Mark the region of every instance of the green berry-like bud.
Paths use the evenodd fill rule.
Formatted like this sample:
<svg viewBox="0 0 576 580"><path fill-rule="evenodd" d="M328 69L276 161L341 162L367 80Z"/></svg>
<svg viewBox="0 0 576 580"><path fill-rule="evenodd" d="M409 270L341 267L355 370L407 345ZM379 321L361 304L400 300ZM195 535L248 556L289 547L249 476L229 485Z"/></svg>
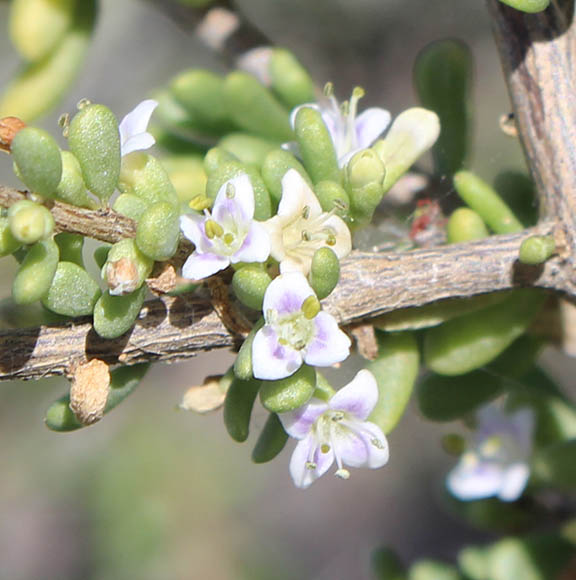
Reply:
<svg viewBox="0 0 576 580"><path fill-rule="evenodd" d="M236 156L220 147L212 147L206 154L204 158L204 168L207 174L208 175L212 174L222 165L231 161L238 162L239 160Z"/></svg>
<svg viewBox="0 0 576 580"><path fill-rule="evenodd" d="M114 211L115 211L138 222L144 213L151 205L149 202L134 194L130 193L123 193L118 196L114 202L113 207Z"/></svg>
<svg viewBox="0 0 576 580"><path fill-rule="evenodd" d="M256 463L264 463L272 460L282 451L287 441L288 437L277 414L271 413L268 418L259 436L252 454L252 460Z"/></svg>
<svg viewBox="0 0 576 580"><path fill-rule="evenodd" d="M502 2L520 11L531 13L535 13L543 11L549 6L551 0L499 0Z"/></svg>
<svg viewBox="0 0 576 580"><path fill-rule="evenodd" d="M103 294L97 302L94 309L94 329L99 336L106 339L111 339L119 337L130 329L133 325L137 318L145 298L146 291L146 287L144 286L130 294L121 296L112 296L107 292Z"/></svg>
<svg viewBox="0 0 576 580"><path fill-rule="evenodd" d="M272 413L280 413L292 411L307 403L312 396L314 392L316 384L316 372L314 368L303 364L301 368L292 375L284 379L273 381L263 381L260 390L260 399L264 407Z"/></svg>
<svg viewBox="0 0 576 580"><path fill-rule="evenodd" d="M551 257L555 253L556 249L554 238L551 236L531 236L523 241L520 248L519 259L521 263L529 265L538 265L543 263Z"/></svg>
<svg viewBox="0 0 576 580"><path fill-rule="evenodd" d="M229 386L225 399L223 416L225 425L229 434L235 441L242 442L248 438L249 432L249 425L253 406L257 395L260 388L261 382L252 378L247 380L242 380L236 377Z"/></svg>
<svg viewBox="0 0 576 580"><path fill-rule="evenodd" d="M83 254L84 238L81 234L63 233L59 233L54 238L59 248L61 262L71 262L83 268L84 267Z"/></svg>
<svg viewBox="0 0 576 580"><path fill-rule="evenodd" d="M52 238L35 243L28 251L13 281L12 292L12 297L17 304L29 304L38 300L47 294L49 290L56 271L59 259L59 250L57 245Z"/></svg>
<svg viewBox="0 0 576 580"><path fill-rule="evenodd" d="M271 82L271 87L285 105L291 109L299 105L315 101L315 90L314 83L308 72L289 50L278 48L272 49L269 67L269 71Z"/></svg>
<svg viewBox="0 0 576 580"><path fill-rule="evenodd" d="M177 249L179 238L179 212L172 204L165 202L160 202L149 207L141 217L137 228L136 239L136 243L141 252L154 260L163 261L168 259L173 256Z"/></svg>
<svg viewBox="0 0 576 580"><path fill-rule="evenodd" d="M262 178L273 200L278 204L282 196L282 180L286 173L291 169L295 169L312 188L312 182L306 171L302 165L293 154L282 149L275 149L266 156L263 162L261 170Z"/></svg>
<svg viewBox="0 0 576 580"><path fill-rule="evenodd" d="M101 294L100 288L88 273L83 268L72 262L60 261L48 293L42 299L43 305L53 312L66 316L74 317L92 314L95 305Z"/></svg>
<svg viewBox="0 0 576 580"><path fill-rule="evenodd" d="M113 113L104 105L92 104L84 107L75 115L70 124L68 135L70 149L77 159L80 165L85 183L89 190L102 200L107 200L117 187L120 171L121 155L118 123Z"/></svg>
<svg viewBox="0 0 576 580"><path fill-rule="evenodd" d="M310 107L303 107L297 112L295 120L295 129L296 137L304 164L314 183L326 180L341 183L340 170L336 153L332 139L319 111Z"/></svg>
<svg viewBox="0 0 576 580"><path fill-rule="evenodd" d="M451 215L448 221L447 228L447 237L449 243L458 243L477 240L487 237L489 233L484 222L478 213L468 208L457 208Z"/></svg>
<svg viewBox="0 0 576 580"><path fill-rule="evenodd" d="M265 321L261 320L256 323L244 341L238 353L233 367L235 376L242 380L248 380L253 378L252 357L252 346L255 334L261 329Z"/></svg>
<svg viewBox="0 0 576 580"><path fill-rule="evenodd" d="M262 267L254 265L248 265L240 269L235 272L232 281L232 286L235 294L240 301L247 306L256 310L261 310L265 292L271 281L271 277L268 274Z"/></svg>
<svg viewBox="0 0 576 580"><path fill-rule="evenodd" d="M13 235L9 223L9 219L6 217L0 216L0 257L2 257L11 254L20 248L21 244Z"/></svg>
<svg viewBox="0 0 576 580"><path fill-rule="evenodd" d="M130 193L136 195L149 204L160 202L167 202L175 207L179 207L180 201L168 174L158 159L148 154L140 152L132 152L123 159L119 187L122 193Z"/></svg>
<svg viewBox="0 0 576 580"><path fill-rule="evenodd" d="M478 213L483 220L495 233L500 234L519 232L523 229L523 225L516 217L511 210L494 189L480 178L468 171L460 171L454 177L454 183L457 193L466 204L472 209Z"/></svg>
<svg viewBox="0 0 576 580"><path fill-rule="evenodd" d="M240 162L259 167L261 167L266 156L272 151L278 151L278 142L265 139L257 136L241 133L230 133L219 142L218 146L235 156Z"/></svg>
<svg viewBox="0 0 576 580"><path fill-rule="evenodd" d="M240 127L248 132L256 133L269 138L281 141L289 141L293 139L293 134L290 124L289 113L261 83L252 75L242 72L233 72L225 79L224 91L227 107L234 122Z"/></svg>
<svg viewBox="0 0 576 580"><path fill-rule="evenodd" d="M314 254L312 261L309 277L309 282L319 299L324 299L333 291L339 281L340 273L340 263L335 253L329 247L324 247L317 250Z"/></svg>
<svg viewBox="0 0 576 580"><path fill-rule="evenodd" d="M125 239L118 242L111 247L108 252L106 262L102 268L102 278L106 281L110 294L114 296L129 294L141 287L145 280L151 273L154 261L142 253L137 246L134 239Z"/></svg>
<svg viewBox="0 0 576 580"><path fill-rule="evenodd" d="M11 145L11 152L18 171L18 175L29 189L47 198L53 195L60 182L62 174L62 162L60 149L52 136L45 131L31 127L25 127L16 134Z"/></svg>
<svg viewBox="0 0 576 580"><path fill-rule="evenodd" d="M187 203L195 197L200 195L204 195L206 186L207 176L204 168L203 155L176 155L162 159L162 163L176 191L179 198L182 203Z"/></svg>
<svg viewBox="0 0 576 580"><path fill-rule="evenodd" d="M94 208L97 204L95 200L89 196L84 181L81 168L79 163L75 156L69 151L61 151L62 165L62 176L54 195L57 199L75 206L89 208Z"/></svg>
<svg viewBox="0 0 576 580"><path fill-rule="evenodd" d="M52 235L54 228L54 220L50 211L43 206L28 200L23 200L14 204L10 209L8 213L8 217L11 231L15 239L24 244L30 245L47 238Z"/></svg>

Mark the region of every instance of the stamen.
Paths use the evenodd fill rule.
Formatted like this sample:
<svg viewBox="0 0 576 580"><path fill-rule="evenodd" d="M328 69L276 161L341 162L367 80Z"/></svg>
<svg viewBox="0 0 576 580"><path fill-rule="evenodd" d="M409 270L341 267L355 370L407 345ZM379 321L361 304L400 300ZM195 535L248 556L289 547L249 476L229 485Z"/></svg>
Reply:
<svg viewBox="0 0 576 580"><path fill-rule="evenodd" d="M315 463L311 461L307 461L305 464L306 468L312 470L316 469L317 467L316 463Z"/></svg>
<svg viewBox="0 0 576 580"><path fill-rule="evenodd" d="M303 230L301 233L302 241L309 242L311 241L312 237L310 233L306 231Z"/></svg>
<svg viewBox="0 0 576 580"><path fill-rule="evenodd" d="M383 443L378 439L376 438L374 438L369 442L378 449L382 450L384 447Z"/></svg>
<svg viewBox="0 0 576 580"><path fill-rule="evenodd" d="M236 193L235 191L235 187L232 183L228 183L227 185L226 192L226 197L229 199L235 198L234 197Z"/></svg>
<svg viewBox="0 0 576 580"><path fill-rule="evenodd" d="M206 235L209 239L213 239L215 237L221 237L224 232L222 226L212 219L208 219L205 223L205 231Z"/></svg>
<svg viewBox="0 0 576 580"><path fill-rule="evenodd" d="M301 309L306 319L311 320L317 316L321 309L320 303L318 299L315 295L311 295L306 298L303 303Z"/></svg>
<svg viewBox="0 0 576 580"><path fill-rule="evenodd" d="M343 420L345 416L343 412L339 411L335 412L334 412L331 417L331 420L335 422L338 422Z"/></svg>
<svg viewBox="0 0 576 580"><path fill-rule="evenodd" d="M310 213L310 206L305 206L303 209L302 214L302 218L305 220L309 219Z"/></svg>
<svg viewBox="0 0 576 580"><path fill-rule="evenodd" d="M331 246L335 246L337 241L335 235L331 233L332 234L328 234L328 236L326 240L327 245Z"/></svg>
<svg viewBox="0 0 576 580"><path fill-rule="evenodd" d="M201 194L192 198L189 203L189 207L197 211L204 211L210 208L212 204L212 200L206 196Z"/></svg>
<svg viewBox="0 0 576 580"><path fill-rule="evenodd" d="M322 444L321 447L321 452L325 454L329 453L329 452L331 448L329 444Z"/></svg>
<svg viewBox="0 0 576 580"><path fill-rule="evenodd" d="M339 469L335 472L335 474L336 476L344 480L348 480L350 477L350 473L347 469L343 468Z"/></svg>
<svg viewBox="0 0 576 580"><path fill-rule="evenodd" d="M327 82L324 87L324 88L323 92L325 96L331 98L334 94L334 87L332 82Z"/></svg>

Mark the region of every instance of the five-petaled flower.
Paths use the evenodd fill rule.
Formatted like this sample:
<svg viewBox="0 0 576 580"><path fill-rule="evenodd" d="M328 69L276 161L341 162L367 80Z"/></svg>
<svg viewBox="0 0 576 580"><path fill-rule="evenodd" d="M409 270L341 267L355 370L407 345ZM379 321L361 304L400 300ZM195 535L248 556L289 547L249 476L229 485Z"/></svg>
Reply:
<svg viewBox="0 0 576 580"><path fill-rule="evenodd" d="M478 424L470 439L468 448L462 456L459 463L450 473L447 479L447 485L452 494L462 500L475 500L495 496L504 501L514 501L521 495L528 481L530 472L529 463L532 450L532 441L534 425L534 415L530 409L522 409L509 414L504 413L498 406L493 404L482 408L477 414Z"/></svg>
<svg viewBox="0 0 576 580"><path fill-rule="evenodd" d="M344 166L356 152L370 147L389 125L392 116L387 110L377 107L370 108L357 115L357 103L365 95L362 88L356 87L353 91L350 101L346 101L340 104L334 96L332 85L327 84L325 91L328 102L324 104L309 103L301 105L293 110L291 118L293 127L296 115L301 107L311 107L319 110L332 139L340 167Z"/></svg>
<svg viewBox="0 0 576 580"><path fill-rule="evenodd" d="M225 182L217 194L211 213L207 210L203 214L186 214L180 217L181 230L188 239L194 243L195 249L183 266L183 277L198 280L208 277L234 263L243 262L263 262L268 258L270 251L270 243L268 235L262 224L253 220L255 205L253 189L249 177L244 174Z"/></svg>
<svg viewBox="0 0 576 580"><path fill-rule="evenodd" d="M147 130L148 125L153 112L159 103L151 99L147 99L138 104L135 108L122 119L119 126L121 146L121 155L124 156L135 151L150 149L155 143L155 139Z"/></svg>
<svg viewBox="0 0 576 580"><path fill-rule="evenodd" d="M351 252L351 237L349 229L343 220L332 212L323 212L318 199L300 174L292 168L282 178L282 195L277 215L264 222L270 236L272 257L279 261L281 272L299 271L306 275L310 270L313 256L316 250L326 246L332 249L338 258L343 258Z"/></svg>
<svg viewBox="0 0 576 580"><path fill-rule="evenodd" d="M351 341L339 328L336 320L326 312L322 312L319 300L303 275L297 271L280 275L271 282L266 290L263 303L263 311L265 324L255 335L252 347L253 373L257 379L276 380L290 376L304 363L309 365L326 367L342 361L349 355Z"/></svg>
<svg viewBox="0 0 576 580"><path fill-rule="evenodd" d="M385 436L377 425L367 420L378 400L378 388L374 376L367 370L361 370L350 383L341 389L326 402L314 398L306 405L292 412L280 414L279 417L286 431L290 436L299 440L293 453L290 464L290 472L296 487L306 488L325 473L336 460L337 468L336 475L347 480L350 474L343 466L377 468L384 466L389 458L388 444Z"/></svg>

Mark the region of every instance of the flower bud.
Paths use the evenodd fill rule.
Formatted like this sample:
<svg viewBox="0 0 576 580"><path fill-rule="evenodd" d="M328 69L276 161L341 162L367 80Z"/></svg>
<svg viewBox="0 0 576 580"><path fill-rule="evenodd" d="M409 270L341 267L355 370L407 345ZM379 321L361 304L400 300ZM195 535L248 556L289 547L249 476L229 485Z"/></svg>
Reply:
<svg viewBox="0 0 576 580"><path fill-rule="evenodd" d="M340 170L332 138L325 124L319 111L311 107L301 107L295 116L294 125L296 137L304 164L314 183L326 180L341 183Z"/></svg>
<svg viewBox="0 0 576 580"><path fill-rule="evenodd" d="M309 281L312 288L315 292L319 299L325 299L334 289L338 282L340 274L340 263L335 253L329 247L324 247L317 250L314 254L312 261L309 277Z"/></svg>
<svg viewBox="0 0 576 580"><path fill-rule="evenodd" d="M99 336L106 339L111 339L119 337L130 329L133 325L137 318L145 298L146 291L146 287L142 286L141 288L130 294L119 296L113 296L107 292L103 293L97 302L95 306L93 315L94 319L94 329Z"/></svg>
<svg viewBox="0 0 576 580"><path fill-rule="evenodd" d="M206 154L204 158L204 168L208 176L213 173L222 165L230 161L238 162L239 161L237 157L230 152L225 150L220 147L212 147Z"/></svg>
<svg viewBox="0 0 576 580"><path fill-rule="evenodd" d="M114 202L113 207L114 211L115 211L138 222L144 213L151 205L149 202L134 194L130 193L123 193L118 196Z"/></svg>
<svg viewBox="0 0 576 580"><path fill-rule="evenodd" d="M84 181L81 168L79 163L75 156L69 151L61 151L62 167L62 176L54 195L57 199L75 206L89 208L95 208L97 204L95 200L89 196Z"/></svg>
<svg viewBox="0 0 576 580"><path fill-rule="evenodd" d="M225 425L229 434L235 441L242 442L248 438L249 432L249 425L253 406L261 384L262 382L254 379L242 380L235 377L228 389L225 400L223 416Z"/></svg>
<svg viewBox="0 0 576 580"><path fill-rule="evenodd" d="M9 219L6 217L0 216L0 257L6 256L13 253L20 248L21 244L13 235L9 223Z"/></svg>
<svg viewBox="0 0 576 580"><path fill-rule="evenodd" d="M89 190L102 200L107 200L117 187L120 171L121 153L118 123L113 113L105 105L95 104L89 104L81 109L71 121L68 134L69 145L72 152L76 157L80 165L84 180Z"/></svg>
<svg viewBox="0 0 576 580"><path fill-rule="evenodd" d="M229 133L219 141L218 146L232 154L243 163L260 167L267 155L272 151L278 151L278 142L252 135L243 133Z"/></svg>
<svg viewBox="0 0 576 580"><path fill-rule="evenodd" d="M95 305L101 294L99 286L83 267L71 262L60 261L48 292L42 299L42 304L51 311L61 315L73 317L88 315L92 314Z"/></svg>
<svg viewBox="0 0 576 580"><path fill-rule="evenodd" d="M168 259L173 256L176 251L178 244L180 231L179 228L179 212L172 204L165 202L159 202L149 207L141 217L137 227L136 238L136 243L141 252L154 260L163 261Z"/></svg>
<svg viewBox="0 0 576 580"><path fill-rule="evenodd" d="M252 454L252 459L255 464L264 463L272 460L282 451L288 439L288 435L285 431L276 413L270 413L268 418L258 438Z"/></svg>
<svg viewBox="0 0 576 580"><path fill-rule="evenodd" d="M458 194L461 198L472 210L476 211L487 225L496 233L501 234L518 232L522 230L523 226L497 192L485 182L469 171L460 171L454 177L454 185Z"/></svg>
<svg viewBox="0 0 576 580"><path fill-rule="evenodd" d="M291 169L295 169L302 177L311 188L313 183L302 165L293 154L282 149L274 149L264 159L261 170L262 178L273 200L278 204L282 196L282 180L287 172Z"/></svg>
<svg viewBox="0 0 576 580"><path fill-rule="evenodd" d="M30 190L44 196L52 196L59 184L62 173L62 163L60 150L55 140L45 131L31 127L25 127L16 134L11 145L11 152L15 163L18 169L18 175Z"/></svg>
<svg viewBox="0 0 576 580"><path fill-rule="evenodd" d="M141 287L145 280L151 273L153 265L153 260L142 253L137 246L135 240L131 238L122 240L111 247L108 253L106 262L102 269L102 277L107 283L110 294L114 296L129 294Z"/></svg>
<svg viewBox="0 0 576 580"><path fill-rule="evenodd" d="M265 292L272 279L262 267L255 265L248 265L240 269L235 272L232 281L232 287L237 298L245 305L256 310L261 310Z"/></svg>
<svg viewBox="0 0 576 580"><path fill-rule="evenodd" d="M289 141L294 137L290 126L289 113L257 79L249 74L241 72L233 72L225 79L224 91L227 107L234 122L240 127L248 132L257 134L280 141Z"/></svg>
<svg viewBox="0 0 576 580"><path fill-rule="evenodd" d="M8 217L11 231L15 239L24 244L30 245L47 238L52 235L54 228L54 220L50 211L43 206L28 200L23 200L15 203L9 210Z"/></svg>
<svg viewBox="0 0 576 580"><path fill-rule="evenodd" d="M458 243L482 239L488 236L489 233L483 220L476 212L468 208L457 208L451 215L448 221L447 228L447 233L448 243Z"/></svg>
<svg viewBox="0 0 576 580"><path fill-rule="evenodd" d="M378 154L384 165L386 172L384 183L384 192L388 191L405 172L411 167L413 163L435 143L440 133L440 126L438 117L434 112L421 108L411 108L400 114L394 121L385 138L376 142L372 148Z"/></svg>
<svg viewBox="0 0 576 580"><path fill-rule="evenodd" d="M555 253L556 249L554 238L551 236L531 236L523 241L520 247L519 257L519 261L524 264L533 265L538 265L543 263L551 257Z"/></svg>
<svg viewBox="0 0 576 580"><path fill-rule="evenodd" d="M308 72L290 51L280 48L274 48L272 51L269 66L269 71L271 82L271 87L285 105L290 109L302 104L315 101L315 90L314 83Z"/></svg>
<svg viewBox="0 0 576 580"><path fill-rule="evenodd" d="M314 368L304 364L300 369L290 376L281 380L269 381L263 381L260 390L260 401L267 410L273 413L282 413L292 411L307 403L312 396L314 392L316 384L316 372Z"/></svg>
<svg viewBox="0 0 576 580"><path fill-rule="evenodd" d="M49 290L56 271L59 259L59 251L57 245L52 238L35 243L28 251L13 281L12 290L12 297L17 304L29 304L38 300L47 294Z"/></svg>

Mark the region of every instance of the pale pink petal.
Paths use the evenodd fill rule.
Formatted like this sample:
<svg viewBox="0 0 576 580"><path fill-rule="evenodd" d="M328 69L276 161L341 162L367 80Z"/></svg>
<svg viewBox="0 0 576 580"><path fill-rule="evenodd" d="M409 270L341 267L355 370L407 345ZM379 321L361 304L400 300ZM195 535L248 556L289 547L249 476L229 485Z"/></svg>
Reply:
<svg viewBox="0 0 576 580"><path fill-rule="evenodd" d="M287 171L282 179L282 195L277 214L281 217L294 218L302 214L304 207L308 207L309 214L312 218L323 212L316 196L299 172L293 169Z"/></svg>
<svg viewBox="0 0 576 580"><path fill-rule="evenodd" d="M275 278L268 287L265 294L263 304L263 310L265 318L269 310L275 311L281 316L287 314L296 312L300 310L304 301L310 296L315 294L306 279L301 273L293 272L287 274L283 274Z"/></svg>
<svg viewBox="0 0 576 580"><path fill-rule="evenodd" d="M468 501L480 499L494 496L498 494L502 486L504 479L504 471L501 465L486 462L478 463L473 466L468 466L462 460L449 474L447 480L447 485L452 494L461 500Z"/></svg>
<svg viewBox="0 0 576 580"><path fill-rule="evenodd" d="M294 411L280 414L278 416L281 421L285 431L292 437L298 439L302 439L307 436L316 420L328 409L328 405L324 402L313 398L310 402Z"/></svg>
<svg viewBox="0 0 576 580"><path fill-rule="evenodd" d="M147 128L153 113L158 104L155 100L149 99L143 101L139 104L129 113L123 118L119 126L120 137L122 146L122 155L128 154L124 150L124 144L128 142L131 138L139 134L147 132Z"/></svg>
<svg viewBox="0 0 576 580"><path fill-rule="evenodd" d="M515 501L520 497L525 488L529 478L530 472L529 467L523 463L518 463L509 466L505 472L498 496L503 501Z"/></svg>
<svg viewBox="0 0 576 580"><path fill-rule="evenodd" d="M244 224L250 222L253 218L255 205L253 188L250 180L247 174L243 174L224 183L220 188L213 204L212 214L216 222L223 222L232 221L238 224ZM233 197L228 197L228 189L230 185L234 188L234 193Z"/></svg>
<svg viewBox="0 0 576 580"><path fill-rule="evenodd" d="M376 380L370 371L363 369L358 372L352 381L338 391L329 401L329 407L334 410L341 410L351 414L360 420L365 421L373 410L378 400L379 393Z"/></svg>
<svg viewBox="0 0 576 580"><path fill-rule="evenodd" d="M195 247L201 251L206 251L209 247L208 240L205 235L204 230L204 216L197 214L185 214L180 217L180 228L185 237L195 245Z"/></svg>
<svg viewBox="0 0 576 580"><path fill-rule="evenodd" d="M312 366L330 366L347 358L350 352L351 341L345 333L340 330L336 321L332 316L325 312L319 312L314 321L316 331L313 339L308 345L304 359L306 363Z"/></svg>
<svg viewBox="0 0 576 580"><path fill-rule="evenodd" d="M312 436L308 436L297 444L290 461L290 472L295 485L300 488L304 489L308 487L318 478L325 474L332 464L334 460L334 454L332 448L325 453L318 447L316 439Z"/></svg>
<svg viewBox="0 0 576 580"><path fill-rule="evenodd" d="M182 274L184 278L195 280L200 280L206 278L227 267L230 263L229 257L208 253L202 254L198 252L194 252L187 259L182 269Z"/></svg>
<svg viewBox="0 0 576 580"><path fill-rule="evenodd" d="M277 380L285 378L293 374L302 365L302 357L300 352L287 346L280 345L276 334L272 327L268 326L264 326L255 335L252 347L252 364L254 377L263 380Z"/></svg>
<svg viewBox="0 0 576 580"><path fill-rule="evenodd" d="M388 462L389 456L388 444L386 438L379 427L372 423L360 421L343 421L342 427L346 428L336 432L342 434L335 437L333 443L335 447L334 451L336 456L346 465L357 468L380 468Z"/></svg>
<svg viewBox="0 0 576 580"><path fill-rule="evenodd" d="M376 140L387 128L390 123L391 117L390 113L386 110L379 108L368 108L356 117L355 127L357 140L356 142L359 149L364 149L370 147Z"/></svg>
<svg viewBox="0 0 576 580"><path fill-rule="evenodd" d="M251 226L241 247L231 258L232 263L243 262L265 262L269 256L270 252L270 239L268 233L262 224L257 222L252 222Z"/></svg>
<svg viewBox="0 0 576 580"><path fill-rule="evenodd" d="M152 147L155 143L155 138L148 132L144 133L138 134L130 138L125 142L122 143L121 150L121 155L125 156L135 151L143 151L148 149Z"/></svg>

